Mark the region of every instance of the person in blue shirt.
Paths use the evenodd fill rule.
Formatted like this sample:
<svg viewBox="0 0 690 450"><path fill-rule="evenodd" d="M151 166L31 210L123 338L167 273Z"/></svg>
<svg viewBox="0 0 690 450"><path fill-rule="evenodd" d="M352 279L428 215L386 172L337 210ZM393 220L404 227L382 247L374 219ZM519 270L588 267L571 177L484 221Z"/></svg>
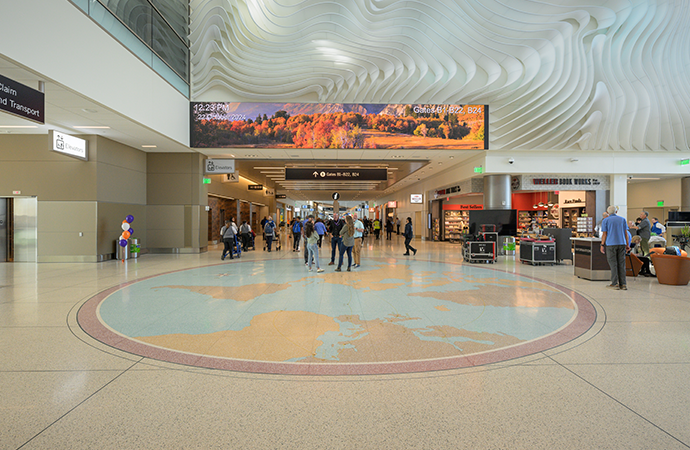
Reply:
<svg viewBox="0 0 690 450"><path fill-rule="evenodd" d="M314 227L319 236L318 241L318 247L321 248L322 244L323 237L327 234L327 230L326 227L321 218L317 218L316 222Z"/></svg>
<svg viewBox="0 0 690 450"><path fill-rule="evenodd" d="M615 206L609 206L607 209L609 216L602 221L602 237L601 252L605 254L611 271L611 284L606 287L613 289L627 290L625 259L626 252L630 250L630 243L631 239L626 219L617 215L617 210Z"/></svg>
<svg viewBox="0 0 690 450"><path fill-rule="evenodd" d="M275 223L270 215L264 225L264 235L266 242L266 246L269 252L271 252L272 243L275 235Z"/></svg>
<svg viewBox="0 0 690 450"><path fill-rule="evenodd" d="M302 226L302 222L297 217L292 220L291 228L293 235L293 252L297 252L299 250L299 246L301 235Z"/></svg>

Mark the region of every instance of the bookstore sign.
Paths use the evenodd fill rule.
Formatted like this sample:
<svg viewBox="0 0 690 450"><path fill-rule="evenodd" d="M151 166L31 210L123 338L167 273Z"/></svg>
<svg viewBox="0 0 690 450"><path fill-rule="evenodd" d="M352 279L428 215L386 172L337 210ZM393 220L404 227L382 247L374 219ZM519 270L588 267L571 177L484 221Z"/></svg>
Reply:
<svg viewBox="0 0 690 450"><path fill-rule="evenodd" d="M610 190L610 181L609 176L568 175L522 175L518 185L520 190L529 191L579 191L606 190Z"/></svg>

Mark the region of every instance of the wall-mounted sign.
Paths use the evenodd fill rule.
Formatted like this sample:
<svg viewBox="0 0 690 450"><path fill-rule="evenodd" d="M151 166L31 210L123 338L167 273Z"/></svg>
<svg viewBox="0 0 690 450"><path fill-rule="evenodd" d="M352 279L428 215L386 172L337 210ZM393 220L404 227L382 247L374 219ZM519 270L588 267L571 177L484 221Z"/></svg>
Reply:
<svg viewBox="0 0 690 450"><path fill-rule="evenodd" d="M458 211L481 210L485 208L480 204L443 204L442 208L445 212L447 210Z"/></svg>
<svg viewBox="0 0 690 450"><path fill-rule="evenodd" d="M246 147L248 141L256 148L314 148L327 149L366 148L425 149L488 149L488 105L383 104L301 103L191 102L190 146L196 148L223 148ZM362 131L356 134L351 131L354 124ZM386 133L377 132L382 127L386 127ZM448 123L455 124L449 128Z"/></svg>
<svg viewBox="0 0 690 450"><path fill-rule="evenodd" d="M259 184L255 185L248 185L248 190L263 190L263 185Z"/></svg>
<svg viewBox="0 0 690 450"><path fill-rule="evenodd" d="M387 202L387 207L390 208L397 208L397 201L391 201Z"/></svg>
<svg viewBox="0 0 690 450"><path fill-rule="evenodd" d="M575 175L570 175L566 176L560 175L522 175L520 180L521 190L528 191L558 191L562 190L566 191L597 190L610 190L610 185L609 176L603 175L596 176L584 175L579 176Z"/></svg>
<svg viewBox="0 0 690 450"><path fill-rule="evenodd" d="M340 198L340 194L338 192L334 192L332 195L332 199L334 200L338 200Z"/></svg>
<svg viewBox="0 0 690 450"><path fill-rule="evenodd" d="M87 141L64 133L53 130L51 130L50 135L52 144L52 150L66 155L87 161L88 159L88 148Z"/></svg>
<svg viewBox="0 0 690 450"><path fill-rule="evenodd" d="M662 207L664 206L664 202L663 200L659 200L658 202L657 200L657 207Z"/></svg>
<svg viewBox="0 0 690 450"><path fill-rule="evenodd" d="M387 180L387 169L335 169L331 168L327 169L319 168L306 169L294 168L285 168L285 178L287 181L296 180L333 181L383 181Z"/></svg>
<svg viewBox="0 0 690 450"><path fill-rule="evenodd" d="M286 199L286 194L276 194L275 198L278 199Z"/></svg>
<svg viewBox="0 0 690 450"><path fill-rule="evenodd" d="M15 81L0 75L0 109L14 115L34 121L43 124L45 123L44 117L45 111L45 94Z"/></svg>
<svg viewBox="0 0 690 450"><path fill-rule="evenodd" d="M369 207L369 212L371 212L371 213L375 212L375 208L371 207L370 209Z"/></svg>
<svg viewBox="0 0 690 450"><path fill-rule="evenodd" d="M204 177L203 180L203 184L211 184L211 179L209 178Z"/></svg>
<svg viewBox="0 0 690 450"><path fill-rule="evenodd" d="M267 197L271 197L275 196L275 190L270 188L265 188L264 192L264 196Z"/></svg>
<svg viewBox="0 0 690 450"><path fill-rule="evenodd" d="M235 173L235 159L206 159L204 166L206 174L216 174Z"/></svg>
<svg viewBox="0 0 690 450"><path fill-rule="evenodd" d="M410 203L415 204L419 204L423 203L423 195L421 194L411 194L410 199Z"/></svg>
<svg viewBox="0 0 690 450"><path fill-rule="evenodd" d="M680 161L680 165L690 165L690 159L683 159L681 160Z"/></svg>
<svg viewBox="0 0 690 450"><path fill-rule="evenodd" d="M238 183L239 181L239 176L240 178L239 172L236 172L232 173L227 173L222 175L221 180L224 183Z"/></svg>
<svg viewBox="0 0 690 450"><path fill-rule="evenodd" d="M474 173L479 173L479 174L483 173L483 167L481 166L478 166L474 167Z"/></svg>

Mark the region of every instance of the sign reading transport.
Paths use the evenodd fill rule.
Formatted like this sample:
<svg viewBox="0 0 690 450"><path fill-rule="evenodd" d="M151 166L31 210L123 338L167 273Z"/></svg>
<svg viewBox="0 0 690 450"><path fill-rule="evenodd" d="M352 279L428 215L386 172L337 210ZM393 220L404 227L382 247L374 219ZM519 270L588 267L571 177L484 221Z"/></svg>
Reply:
<svg viewBox="0 0 690 450"><path fill-rule="evenodd" d="M331 168L327 169L314 168L312 169L290 168L285 168L285 180L305 180L328 181L338 180L339 181L387 181L387 169L335 169Z"/></svg>
<svg viewBox="0 0 690 450"><path fill-rule="evenodd" d="M45 123L45 94L15 81L0 75L0 109L12 114L43 124Z"/></svg>

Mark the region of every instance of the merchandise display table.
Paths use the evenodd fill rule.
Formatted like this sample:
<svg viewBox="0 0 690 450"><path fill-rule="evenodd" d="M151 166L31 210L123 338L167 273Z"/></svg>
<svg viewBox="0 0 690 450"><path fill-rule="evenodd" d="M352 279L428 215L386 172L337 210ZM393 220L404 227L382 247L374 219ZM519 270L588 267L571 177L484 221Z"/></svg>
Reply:
<svg viewBox="0 0 690 450"><path fill-rule="evenodd" d="M552 265L556 263L556 258L555 241L542 239L523 238L520 242L520 262L527 262L534 265L545 264L550 264Z"/></svg>
<svg viewBox="0 0 690 450"><path fill-rule="evenodd" d="M611 274L606 255L600 252L601 239L597 238L571 238L574 245L574 275L584 279L595 280L610 280Z"/></svg>

